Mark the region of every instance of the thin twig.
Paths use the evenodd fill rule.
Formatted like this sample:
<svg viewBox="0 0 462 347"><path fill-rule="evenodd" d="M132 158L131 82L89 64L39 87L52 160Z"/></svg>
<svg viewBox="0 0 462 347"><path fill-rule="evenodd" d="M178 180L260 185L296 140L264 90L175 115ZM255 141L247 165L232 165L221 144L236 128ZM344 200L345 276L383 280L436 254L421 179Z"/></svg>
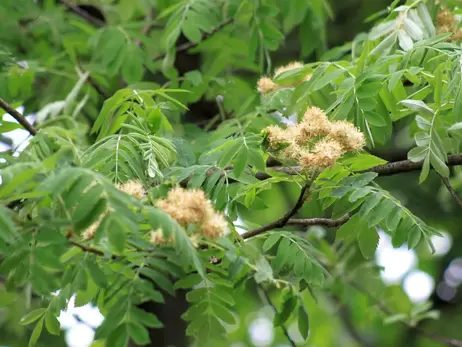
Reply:
<svg viewBox="0 0 462 347"><path fill-rule="evenodd" d="M110 96L106 91L106 90L96 83L92 77L90 76L92 75L88 75L87 82L97 91L99 95L105 99L109 98Z"/></svg>
<svg viewBox="0 0 462 347"><path fill-rule="evenodd" d="M73 245L88 253L92 253L97 255L100 256L104 256L104 252L95 248L80 243L71 239L69 239L69 242Z"/></svg>
<svg viewBox="0 0 462 347"><path fill-rule="evenodd" d="M337 227L342 225L346 223L350 218L351 217L347 214L342 217L338 219L322 218L297 219L289 219L285 225L288 226L312 226L316 225L328 227Z"/></svg>
<svg viewBox="0 0 462 347"><path fill-rule="evenodd" d="M24 116L4 100L0 97L0 107L3 109L13 117L20 124L33 136L35 136L38 132L28 121Z"/></svg>
<svg viewBox="0 0 462 347"><path fill-rule="evenodd" d="M459 197L447 178L444 177L440 175L440 177L442 181L451 195L457 203L458 205L462 207L462 201Z"/></svg>
<svg viewBox="0 0 462 347"><path fill-rule="evenodd" d="M75 5L66 0L59 0L64 6L75 13L75 14L91 23L93 25L97 27L101 27L105 25L104 21L103 21L98 18L94 17L86 11Z"/></svg>
<svg viewBox="0 0 462 347"><path fill-rule="evenodd" d="M229 24L233 22L234 18L229 18L221 23L216 27L209 33L204 34L200 41L201 42L189 42L176 46L175 49L176 54L186 51L197 46L203 41L209 38L215 34L224 27ZM156 61L163 59L166 55L166 53L155 56L151 60Z"/></svg>
<svg viewBox="0 0 462 347"><path fill-rule="evenodd" d="M284 216L277 220L264 226L257 228L241 234L241 237L244 239L252 237L273 229L280 228L284 227L293 215L294 216L303 205L305 201L305 194L310 186L309 182L302 187L300 194L296 203L291 210L288 211Z"/></svg>
<svg viewBox="0 0 462 347"><path fill-rule="evenodd" d="M460 347L462 347L462 340L453 339L433 333L428 332L421 328L412 326L408 323L404 321L399 321L407 327L413 329L421 335L439 343L445 345ZM357 282L349 282L350 285L366 296L370 299L375 302L376 306L383 312L388 315L392 315L393 313L381 300L377 298L373 295L365 288L361 284Z"/></svg>
<svg viewBox="0 0 462 347"><path fill-rule="evenodd" d="M141 34L145 36L147 36L153 27L152 21L153 14L153 10L151 8L146 15L146 20L148 23L149 24L145 24L141 31ZM143 42L140 40L137 40L135 43L139 48Z"/></svg>
<svg viewBox="0 0 462 347"><path fill-rule="evenodd" d="M366 347L371 347L374 345L368 341L365 337L360 334L356 327L351 320L351 315L350 308L346 305L342 305L340 308L339 315L345 329L351 337L352 339L356 341L359 346ZM339 303L337 299L337 303Z"/></svg>
<svg viewBox="0 0 462 347"><path fill-rule="evenodd" d="M97 91L99 95L105 99L106 99L110 97L110 94L106 92L106 90L94 81L94 80L90 74L89 72L88 75L86 79L86 82ZM77 59L77 63L78 69L82 71L82 72L86 72L85 71L82 66L79 59Z"/></svg>
<svg viewBox="0 0 462 347"><path fill-rule="evenodd" d="M272 308L275 314L277 314L277 310L275 306L272 302L266 290L260 286L259 285L260 292L264 295L265 299L267 302ZM294 347L296 347L296 344L290 336L288 332L288 331L284 325L285 324L281 324L280 326L290 345Z"/></svg>

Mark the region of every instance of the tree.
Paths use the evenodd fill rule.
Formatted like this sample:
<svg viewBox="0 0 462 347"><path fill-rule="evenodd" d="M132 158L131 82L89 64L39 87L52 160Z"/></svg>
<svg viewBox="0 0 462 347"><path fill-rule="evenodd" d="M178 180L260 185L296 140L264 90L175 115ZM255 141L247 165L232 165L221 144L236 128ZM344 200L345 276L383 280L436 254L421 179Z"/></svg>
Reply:
<svg viewBox="0 0 462 347"><path fill-rule="evenodd" d="M396 1L367 19L375 25L351 37L330 36L326 29L335 12L326 1L232 0L146 1L101 1L92 7L67 1L5 1L1 5L0 97L2 141L8 144L8 132L22 127L31 135L28 143L20 152L12 146L2 156L0 199L0 343L15 346L64 345L57 317L73 296L78 307L93 302L106 317L96 333L94 346L169 345L225 346L238 341L248 342L247 329L249 313L267 307L277 333L274 344L336 346L443 345L462 346L462 333L456 327L462 316L445 306L434 296L438 311L430 301L412 304L400 286L386 286L374 257L380 237L389 237L394 247L414 248L424 262L434 250L433 242L443 228L451 232L457 245L462 202L452 184L460 182L462 113L461 58L462 31L459 27L457 1ZM438 201L435 196L442 186L447 190ZM288 63L288 56L310 61ZM329 49L332 42L347 42Z"/></svg>

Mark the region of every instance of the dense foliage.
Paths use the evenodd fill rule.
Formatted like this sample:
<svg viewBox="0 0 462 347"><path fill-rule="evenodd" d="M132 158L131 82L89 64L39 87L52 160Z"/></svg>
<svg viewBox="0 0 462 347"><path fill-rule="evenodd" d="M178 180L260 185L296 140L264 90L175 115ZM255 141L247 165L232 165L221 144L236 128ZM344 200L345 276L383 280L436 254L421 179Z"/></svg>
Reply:
<svg viewBox="0 0 462 347"><path fill-rule="evenodd" d="M458 22L456 1L397 1L369 19L376 26L344 45L326 51L325 21L333 13L327 2L270 0L102 1L95 8L73 6L70 1L3 1L0 7L0 107L20 123L1 119L1 133L25 127L32 137L20 154L14 147L2 154L0 197L0 308L4 308L6 344L18 346L27 338L29 345L59 343L46 336L61 334L57 317L74 294L78 307L93 302L106 317L94 339L109 347L149 344L151 330L164 326L155 314L139 306L147 302L162 303L165 297L185 290L188 307L181 317L188 323L186 333L197 346L222 346L245 322L240 313L247 297L260 295L275 311L274 322L294 345L286 326L295 320L303 342L323 327L310 324L310 310L328 312L323 297L342 304L358 293L385 316L386 322L415 327L423 320L439 318L429 303L392 305L370 291L380 270L373 261L381 230L390 236L394 247L405 245L427 255L432 252L432 237L441 234L402 199L377 182L378 177L420 170L418 181L424 188L433 169L458 200L448 179L453 166L461 165L462 93L462 32ZM300 50L302 57L316 57L315 62L286 64L275 69L272 58L295 29L300 30ZM407 160L389 163L378 155L399 137L411 144ZM268 194L282 187L296 194L280 216L274 208L282 200ZM419 330L431 340L460 347L462 342ZM335 239L313 231L312 226L335 228ZM304 40L305 35L317 32L318 40ZM267 211L272 217L263 221L257 214ZM198 104L209 101L206 107L194 112ZM217 109L208 117L206 108ZM295 218L298 212L309 218Z"/></svg>

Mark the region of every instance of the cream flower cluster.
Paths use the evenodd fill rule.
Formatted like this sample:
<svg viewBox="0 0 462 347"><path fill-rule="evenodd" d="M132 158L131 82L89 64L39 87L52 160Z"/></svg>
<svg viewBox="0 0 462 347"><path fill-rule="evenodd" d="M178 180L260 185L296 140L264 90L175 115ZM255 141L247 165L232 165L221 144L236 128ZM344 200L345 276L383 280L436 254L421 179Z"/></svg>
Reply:
<svg viewBox="0 0 462 347"><path fill-rule="evenodd" d="M178 187L170 190L166 198L157 201L156 206L165 212L178 222L180 225L185 226L193 224L197 225L196 233L190 236L193 243L197 243L199 236L214 239L227 235L229 233L228 224L223 214L219 213L215 210L211 201L207 199L204 192L198 189L188 190ZM168 240L164 238L163 230L159 229L151 233L151 242L154 244L164 244L174 242L172 235Z"/></svg>
<svg viewBox="0 0 462 347"><path fill-rule="evenodd" d="M462 42L462 29L458 27L458 21L453 13L448 9L444 6L442 6L437 14L436 22L437 22L437 34L448 33L452 33L452 35L447 39L451 41Z"/></svg>
<svg viewBox="0 0 462 347"><path fill-rule="evenodd" d="M141 182L133 180L122 184L117 184L116 186L119 190L132 196L139 200L143 198L145 194L145 190ZM82 236L84 240L90 240L94 238L97 230L101 222L104 218L108 212L102 213L96 222L91 225L83 232Z"/></svg>
<svg viewBox="0 0 462 347"><path fill-rule="evenodd" d="M265 129L266 134L266 138L269 148L278 151L281 159L292 161L296 161L305 169L322 169L331 166L345 153L361 150L365 145L365 139L363 133L351 123L346 121L330 121L322 110L316 107L311 107L305 113L301 122L297 124L291 125L284 129L277 126L270 126Z"/></svg>
<svg viewBox="0 0 462 347"><path fill-rule="evenodd" d="M308 74L299 81L294 83L281 85L282 84L276 84L273 79L284 72L303 67L304 65L299 62L292 62L285 66L279 67L275 72L273 78L265 77L260 78L257 84L257 88L261 95L265 95L275 91L282 88L294 87L302 82L310 79L312 74Z"/></svg>

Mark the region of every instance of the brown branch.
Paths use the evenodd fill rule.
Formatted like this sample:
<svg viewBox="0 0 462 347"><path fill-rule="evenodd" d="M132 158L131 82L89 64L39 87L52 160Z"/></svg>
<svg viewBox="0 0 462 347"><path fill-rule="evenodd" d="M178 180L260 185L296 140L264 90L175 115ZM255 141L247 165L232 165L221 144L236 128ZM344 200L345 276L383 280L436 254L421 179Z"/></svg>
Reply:
<svg viewBox="0 0 462 347"><path fill-rule="evenodd" d="M305 201L305 192L310 188L310 183L306 183L302 188L300 194L296 203L291 210L288 211L284 216L277 220L264 226L246 232L240 235L244 239L249 238L255 236L272 229L281 228L286 225L286 224L290 219L293 215L295 215L298 211L303 205Z"/></svg>
<svg viewBox="0 0 462 347"><path fill-rule="evenodd" d="M342 217L338 219L322 218L297 219L289 219L285 225L288 226L312 226L316 225L328 227L337 227L342 225L346 223L350 218L351 217L347 214Z"/></svg>
<svg viewBox="0 0 462 347"><path fill-rule="evenodd" d="M78 16L84 19L89 22L93 25L97 27L101 27L105 25L104 21L103 21L98 18L94 17L86 11L75 5L71 3L67 0L59 0L61 4L62 4L67 8L72 11Z"/></svg>
<svg viewBox="0 0 462 347"><path fill-rule="evenodd" d="M79 248L85 252L95 254L99 256L104 256L104 252L95 248L80 243L71 239L69 239L69 242L73 245Z"/></svg>
<svg viewBox="0 0 462 347"><path fill-rule="evenodd" d="M421 170L422 168L423 162L413 162L409 160L404 160L400 161L392 162L377 166L370 169L362 171L360 172L375 172L382 176L388 176L401 173ZM449 155L446 165L450 166L455 166L462 165L462 152L457 154Z"/></svg>
<svg viewBox="0 0 462 347"><path fill-rule="evenodd" d="M442 181L451 195L457 203L458 205L462 207L462 201L459 197L447 178L444 177L440 175L440 177Z"/></svg>
<svg viewBox="0 0 462 347"><path fill-rule="evenodd" d="M462 347L462 340L453 339L433 333L428 332L423 329L419 327L410 326L408 322L402 321L399 322L407 327L411 328L421 335L439 343L445 345L460 347ZM392 315L393 313L381 300L377 298L373 295L364 287L360 283L356 282L350 282L350 285L373 301L374 301L377 307L383 312L388 315Z"/></svg>
<svg viewBox="0 0 462 347"><path fill-rule="evenodd" d="M277 314L277 310L275 306L272 302L270 297L266 290L260 285L259 288L269 306L270 306L275 314ZM280 326L282 331L292 347L296 347L297 346L296 344L290 336L287 329L284 324L281 324Z"/></svg>
<svg viewBox="0 0 462 347"><path fill-rule="evenodd" d="M200 41L201 42L189 42L179 45L175 47L175 53L177 54L188 50L197 46L203 41L209 38L215 34L224 27L229 24L233 22L234 18L230 18L222 22L209 33L204 34ZM151 60L156 61L163 59L166 55L166 53L155 56Z"/></svg>
<svg viewBox="0 0 462 347"><path fill-rule="evenodd" d="M149 24L145 24L141 31L141 34L145 36L147 36L153 27L153 25L152 23L147 23ZM146 16L146 20L149 22L153 21L152 20L153 14L153 10L151 9L152 10L148 10L148 12ZM141 40L138 40L134 43L139 47L140 47L142 43Z"/></svg>
<svg viewBox="0 0 462 347"><path fill-rule="evenodd" d="M33 136L35 136L38 132L28 121L24 116L4 100L0 97L0 107L3 109L13 117L20 124Z"/></svg>
<svg viewBox="0 0 462 347"><path fill-rule="evenodd" d="M366 170L358 171L357 173L371 172L375 172L379 174L379 176L389 176L402 173L416 171L422 169L423 162L413 162L409 160L403 160L401 161L391 162L381 165L375 166L371 168ZM300 174L301 170L300 166L285 167L283 166L275 166L269 168L269 171L274 171L280 173L285 173L289 175L295 175ZM457 166L462 165L462 152L457 154L449 155L448 160L446 164L449 166ZM262 180L270 178L271 176L269 173L259 172L255 175L258 179Z"/></svg>
<svg viewBox="0 0 462 347"><path fill-rule="evenodd" d="M91 76L92 75L88 75L87 79L87 83L91 86L97 91L99 95L105 99L108 99L110 96L106 91L104 88L97 84Z"/></svg>

